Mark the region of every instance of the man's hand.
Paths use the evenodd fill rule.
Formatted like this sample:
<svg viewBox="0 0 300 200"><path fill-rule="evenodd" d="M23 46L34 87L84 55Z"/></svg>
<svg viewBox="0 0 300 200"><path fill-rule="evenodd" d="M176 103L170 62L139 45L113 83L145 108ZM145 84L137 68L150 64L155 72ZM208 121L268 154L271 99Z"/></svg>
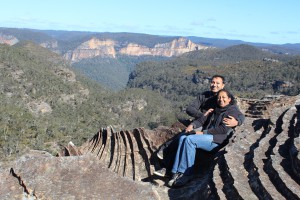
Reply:
<svg viewBox="0 0 300 200"><path fill-rule="evenodd" d="M228 118L224 118L223 121L224 124L229 127L234 127L238 125L238 121L233 117L232 116L228 116Z"/></svg>

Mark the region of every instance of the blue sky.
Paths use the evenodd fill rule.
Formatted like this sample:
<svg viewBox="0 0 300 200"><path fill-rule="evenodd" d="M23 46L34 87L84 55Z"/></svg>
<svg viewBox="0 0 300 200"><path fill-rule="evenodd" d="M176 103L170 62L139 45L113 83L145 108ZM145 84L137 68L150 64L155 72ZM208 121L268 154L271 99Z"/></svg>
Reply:
<svg viewBox="0 0 300 200"><path fill-rule="evenodd" d="M250 42L257 42L278 44L293 43L300 43L300 25L299 21L300 17L300 0L183 0L102 0L28 0L24 1L16 0L0 0L1 5L0 20L0 27L31 28L36 29L59 30L93 31L98 32L125 32L144 33L156 35L185 36L193 36L213 38L232 39L242 40Z"/></svg>

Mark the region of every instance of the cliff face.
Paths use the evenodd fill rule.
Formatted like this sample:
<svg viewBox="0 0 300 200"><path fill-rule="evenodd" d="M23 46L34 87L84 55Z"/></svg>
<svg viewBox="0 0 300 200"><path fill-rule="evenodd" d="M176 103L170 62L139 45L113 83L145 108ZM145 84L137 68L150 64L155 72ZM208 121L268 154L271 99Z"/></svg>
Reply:
<svg viewBox="0 0 300 200"><path fill-rule="evenodd" d="M208 47L202 45L196 44L184 38L180 38L167 43L157 44L153 47L155 48L150 48L136 44L131 43L129 44L125 47L120 50L120 54L128 55L133 56L141 56L145 55L160 56L170 57L173 56L177 56L187 52L194 51L194 50L207 49Z"/></svg>
<svg viewBox="0 0 300 200"><path fill-rule="evenodd" d="M99 56L104 57L110 57L115 58L116 54L115 46L116 42L112 40L100 40L96 38L93 38L81 44L74 50L70 50L65 54L63 55L65 59L75 62L83 59L92 58Z"/></svg>
<svg viewBox="0 0 300 200"><path fill-rule="evenodd" d="M19 40L15 37L11 35L5 35L0 33L0 44L4 44L13 45L19 42Z"/></svg>
<svg viewBox="0 0 300 200"><path fill-rule="evenodd" d="M98 56L103 57L108 57L115 58L117 54L131 56L159 56L168 57L177 56L187 52L209 48L202 45L196 44L184 38L180 38L172 41L168 43L157 44L152 48L135 43L130 43L126 45L120 43L116 41L110 40L101 40L96 38L92 38L78 46L75 50L67 52L64 56L67 60L74 62L89 58L93 58Z"/></svg>

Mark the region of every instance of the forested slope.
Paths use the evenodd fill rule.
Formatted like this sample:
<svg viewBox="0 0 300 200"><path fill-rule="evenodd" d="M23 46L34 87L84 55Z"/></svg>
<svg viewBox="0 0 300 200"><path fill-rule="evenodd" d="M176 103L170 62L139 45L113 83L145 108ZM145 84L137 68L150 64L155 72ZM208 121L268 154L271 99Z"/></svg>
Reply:
<svg viewBox="0 0 300 200"><path fill-rule="evenodd" d="M268 94L298 95L300 91L300 67L299 63L300 57L296 56L281 55L268 53L248 45L238 45L221 50L219 49L214 49L207 51L195 51L173 59L169 61L159 62L149 62L139 63L136 68L131 74L128 87L135 88L148 88L158 92L163 95L177 105L183 105L188 99L202 91L209 89L210 77L216 74L222 75L226 77L226 87L239 97L243 97L260 98Z"/></svg>
<svg viewBox="0 0 300 200"><path fill-rule="evenodd" d="M30 42L25 42L14 46L0 45L0 113L0 159L8 159L13 157L18 154L22 154L27 148L34 149L46 150L55 154L60 144L68 141L72 141L76 144L80 144L90 137L101 128L110 125L117 130L125 128L128 129L135 127L156 127L158 123L167 125L174 122L175 118L169 102L159 95L151 91L146 91L139 89L130 89L121 91L118 93L111 92L81 75L75 73L71 68L60 56Z"/></svg>

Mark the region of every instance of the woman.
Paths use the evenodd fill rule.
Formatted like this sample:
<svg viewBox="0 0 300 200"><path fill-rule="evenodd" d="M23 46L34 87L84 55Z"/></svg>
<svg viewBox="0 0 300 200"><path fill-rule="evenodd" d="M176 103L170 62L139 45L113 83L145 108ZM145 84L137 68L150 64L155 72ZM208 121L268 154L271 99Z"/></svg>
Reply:
<svg viewBox="0 0 300 200"><path fill-rule="evenodd" d="M228 116L233 116L231 117L237 118L241 113L235 104L234 96L228 91L223 89L218 92L217 99L218 106L214 109L209 109L205 114L206 120L203 127L203 131L195 131L194 129L202 126L199 120L194 120L186 129L186 133L194 132L196 134L187 134L180 137L175 159L172 170L173 175L172 179L168 183L169 186L181 186L185 184L192 179L193 172L193 168L195 160L196 149L199 148L208 151L210 151L217 147L224 142L227 137L227 133L233 130L229 127L228 127L223 123L223 119Z"/></svg>

